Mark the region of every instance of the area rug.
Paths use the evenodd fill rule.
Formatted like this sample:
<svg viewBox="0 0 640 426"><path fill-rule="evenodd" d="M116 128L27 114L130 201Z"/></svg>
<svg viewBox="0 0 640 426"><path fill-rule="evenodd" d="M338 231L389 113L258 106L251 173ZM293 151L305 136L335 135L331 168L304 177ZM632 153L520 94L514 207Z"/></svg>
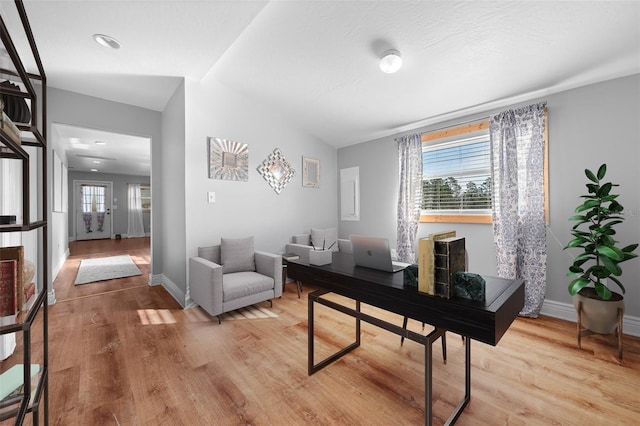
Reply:
<svg viewBox="0 0 640 426"><path fill-rule="evenodd" d="M276 318L280 316L267 308L263 307L259 305L252 305L250 306L225 313L222 316L222 320L236 320L255 319Z"/></svg>
<svg viewBox="0 0 640 426"><path fill-rule="evenodd" d="M100 258L82 260L76 277L75 284L76 285L132 276L141 275L142 273L134 263L129 255L115 256Z"/></svg>

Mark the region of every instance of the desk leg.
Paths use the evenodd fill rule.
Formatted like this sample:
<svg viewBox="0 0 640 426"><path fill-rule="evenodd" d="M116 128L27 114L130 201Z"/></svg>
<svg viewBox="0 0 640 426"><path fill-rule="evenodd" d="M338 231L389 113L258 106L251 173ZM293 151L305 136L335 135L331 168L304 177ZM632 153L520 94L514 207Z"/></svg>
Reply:
<svg viewBox="0 0 640 426"><path fill-rule="evenodd" d="M433 352L432 347L433 342L439 338L444 336L445 330L437 328L427 336L428 340L425 345L425 426L431 426L433 418L432 399L432 356ZM470 392L471 384L470 377L471 365L470 344L471 340L467 337L463 335L463 339L465 346L465 395L447 421L444 425L451 425L455 423L470 400Z"/></svg>
<svg viewBox="0 0 640 426"><path fill-rule="evenodd" d="M343 356L354 349L360 346L361 334L361 319L356 317L355 332L356 332L355 341L337 352L321 361L316 364L314 360L314 304L319 297L327 291L319 290L309 294L308 299L308 375L311 375ZM356 312L361 313L361 306L360 301L356 301ZM335 304L325 300L322 304L330 307Z"/></svg>

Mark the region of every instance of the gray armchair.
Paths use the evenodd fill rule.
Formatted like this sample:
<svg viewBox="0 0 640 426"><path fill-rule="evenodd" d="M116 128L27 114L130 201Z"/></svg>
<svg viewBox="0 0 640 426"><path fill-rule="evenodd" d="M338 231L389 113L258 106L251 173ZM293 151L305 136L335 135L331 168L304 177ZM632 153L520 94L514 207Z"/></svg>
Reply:
<svg viewBox="0 0 640 426"><path fill-rule="evenodd" d="M335 228L319 229L313 228L310 233L306 233L294 235L292 239L292 243L287 244L285 249L287 253L292 253L300 256L300 261L309 263L309 253L314 247L319 248L331 246L331 250L349 253L353 252L352 251L350 239L341 239L337 238L337 232Z"/></svg>
<svg viewBox="0 0 640 426"><path fill-rule="evenodd" d="M254 251L253 244L253 237L240 239L228 239L222 238L220 245L198 248L198 256L189 259L189 283L191 299L212 316L217 316L220 324L222 314L240 308L264 301L271 300L282 295L282 256L260 251Z"/></svg>

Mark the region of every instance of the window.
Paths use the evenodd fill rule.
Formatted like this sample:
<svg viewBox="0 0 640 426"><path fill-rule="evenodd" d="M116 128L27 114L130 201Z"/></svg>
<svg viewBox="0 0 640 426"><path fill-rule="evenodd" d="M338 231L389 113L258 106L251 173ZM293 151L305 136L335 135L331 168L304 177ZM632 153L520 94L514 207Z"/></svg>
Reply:
<svg viewBox="0 0 640 426"><path fill-rule="evenodd" d="M140 185L141 203L142 211L145 212L150 212L151 208L151 189L149 185Z"/></svg>
<svg viewBox="0 0 640 426"><path fill-rule="evenodd" d="M106 187L97 185L81 185L81 198L82 212L87 213L96 212L101 213L105 213L105 203Z"/></svg>
<svg viewBox="0 0 640 426"><path fill-rule="evenodd" d="M488 120L471 124L423 134L423 192L421 222L458 222L491 223L492 182L491 177L491 148L488 129Z"/></svg>

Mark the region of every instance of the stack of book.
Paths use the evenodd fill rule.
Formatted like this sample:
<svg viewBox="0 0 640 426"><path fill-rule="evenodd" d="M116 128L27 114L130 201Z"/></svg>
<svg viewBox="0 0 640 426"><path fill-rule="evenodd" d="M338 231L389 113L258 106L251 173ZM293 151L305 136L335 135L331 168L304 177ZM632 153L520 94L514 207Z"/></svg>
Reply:
<svg viewBox="0 0 640 426"><path fill-rule="evenodd" d="M288 261L294 260L298 260L300 258L299 255L298 255L294 253L283 253L282 256L283 260Z"/></svg>
<svg viewBox="0 0 640 426"><path fill-rule="evenodd" d="M14 315L25 309L25 303L27 300L25 297L25 288L23 280L24 264L24 246L14 246L12 247L0 247L0 317ZM35 295L35 284L32 291Z"/></svg>

